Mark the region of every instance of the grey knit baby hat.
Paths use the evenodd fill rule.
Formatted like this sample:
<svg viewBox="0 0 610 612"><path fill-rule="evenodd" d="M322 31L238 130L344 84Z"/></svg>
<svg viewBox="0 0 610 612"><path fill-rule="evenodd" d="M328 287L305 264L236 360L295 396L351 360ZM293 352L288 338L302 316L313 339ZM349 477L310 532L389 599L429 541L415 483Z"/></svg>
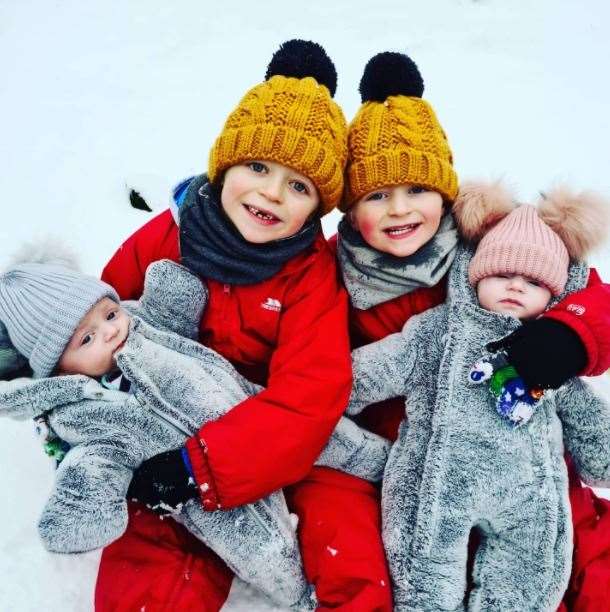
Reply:
<svg viewBox="0 0 610 612"><path fill-rule="evenodd" d="M46 261L23 261L12 265L0 275L0 317L15 348L28 359L35 378L43 378L52 374L64 350L82 319L97 302L106 296L119 303L119 297L111 286L94 277L86 275L70 267L67 261L57 258Z"/></svg>

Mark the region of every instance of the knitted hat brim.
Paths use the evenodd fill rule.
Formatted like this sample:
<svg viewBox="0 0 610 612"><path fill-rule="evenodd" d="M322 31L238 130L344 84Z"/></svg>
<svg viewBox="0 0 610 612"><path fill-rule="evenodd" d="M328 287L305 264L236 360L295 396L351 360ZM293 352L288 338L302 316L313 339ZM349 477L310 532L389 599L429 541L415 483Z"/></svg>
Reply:
<svg viewBox="0 0 610 612"><path fill-rule="evenodd" d="M309 137L299 130L289 127L265 123L237 128L225 129L215 142L210 154L209 167L209 179L215 183L229 167L252 159L272 161L290 167L309 178L316 186L320 199L319 211L321 216L331 211L340 201L343 189L343 166L347 153L347 148L342 159L337 156L336 144L330 142L327 146L319 140Z"/></svg>
<svg viewBox="0 0 610 612"><path fill-rule="evenodd" d="M559 296L563 291L567 282L569 259L566 251L564 261L547 248L533 243L524 243L516 242L508 245L503 242L496 244L492 243L478 248L469 265L469 281L474 287L484 278L501 274L516 274L525 276L544 284L551 292L553 296Z"/></svg>
<svg viewBox="0 0 610 612"><path fill-rule="evenodd" d="M399 150L382 152L362 159L351 164L348 171L348 196L339 207L344 213L356 202L368 193L385 186L394 186L408 183L417 185L440 193L445 201L454 202L458 192L458 181L457 174L450 163L430 153L412 148L404 148Z"/></svg>

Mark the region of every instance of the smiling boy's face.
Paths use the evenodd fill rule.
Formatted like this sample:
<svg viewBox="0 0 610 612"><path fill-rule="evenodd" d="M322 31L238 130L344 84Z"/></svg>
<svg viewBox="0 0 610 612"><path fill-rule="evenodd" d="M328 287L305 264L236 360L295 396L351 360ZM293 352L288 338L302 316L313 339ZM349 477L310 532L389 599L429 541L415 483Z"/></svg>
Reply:
<svg viewBox="0 0 610 612"><path fill-rule="evenodd" d="M433 238L439 227L443 211L443 200L440 193L407 183L401 185L383 187L367 194L357 201L348 213L351 224L359 232L366 243L379 251L399 257L406 257L412 255Z"/></svg>
<svg viewBox="0 0 610 612"><path fill-rule="evenodd" d="M260 244L289 237L299 232L314 211L318 208L319 200L318 193L312 181L295 170L276 162L256 160L250 160L230 167L225 173L221 194L221 203L224 211L246 241Z"/></svg>
<svg viewBox="0 0 610 612"><path fill-rule="evenodd" d="M93 377L99 377L111 371L116 365L113 354L124 344L128 334L130 318L126 312L114 301L106 297L96 303L87 313L72 336L58 363L58 374L81 374Z"/></svg>
<svg viewBox="0 0 610 612"><path fill-rule="evenodd" d="M477 286L477 294L480 306L485 309L494 312L511 315L522 320L530 319L542 314L548 305L552 295L550 290L540 282L521 275L511 274L504 274L500 275L489 276L480 280Z"/></svg>

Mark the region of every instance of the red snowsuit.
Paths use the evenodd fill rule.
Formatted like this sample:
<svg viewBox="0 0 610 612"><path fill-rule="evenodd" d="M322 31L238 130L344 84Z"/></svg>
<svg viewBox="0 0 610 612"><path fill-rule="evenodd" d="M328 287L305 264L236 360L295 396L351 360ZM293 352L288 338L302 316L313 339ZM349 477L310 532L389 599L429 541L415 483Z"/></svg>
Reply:
<svg viewBox="0 0 610 612"><path fill-rule="evenodd" d="M610 501L597 498L591 490L581 484L572 464L568 461L570 480L570 498L573 514L575 545L574 562L570 584L560 611L599 612L610 610ZM600 375L610 367L610 286L602 283L596 270L592 269L587 288L568 297L544 315L565 323L578 334L587 351L588 361L581 375L588 376ZM423 288L381 304L368 310L359 310L352 307L350 311L350 332L353 348L379 340L392 333L399 331L410 317L444 302L446 295L446 280L431 288ZM396 440L399 425L405 413L405 403L400 397L367 408L355 418L359 425L391 440ZM336 250L336 236L329 241L331 247Z"/></svg>
<svg viewBox="0 0 610 612"><path fill-rule="evenodd" d="M218 420L204 425L186 445L198 484L209 483L209 488L201 494L203 508L213 510L246 504L284 486L289 507L299 515L299 530L306 574L315 587L322 610L344 605L343 610L391 610L391 596L379 533L379 511L376 495L370 493L368 483L325 468L311 468L347 403L351 387L351 365L347 327L347 299L337 280L334 256L320 234L312 248L290 260L272 279L248 286L229 286L206 278L210 296L200 327L200 341L229 359L244 376L268 388L240 404ZM144 509L133 506L126 534L103 551L94 600L98 611L159 610L218 610L226 598L233 577L222 561L171 519L162 521ZM141 296L145 271L150 262L166 257L179 262L178 231L169 211L163 212L130 237L118 250L104 270L101 278L115 287L123 300ZM369 561L370 541L365 533L376 532L376 555Z"/></svg>

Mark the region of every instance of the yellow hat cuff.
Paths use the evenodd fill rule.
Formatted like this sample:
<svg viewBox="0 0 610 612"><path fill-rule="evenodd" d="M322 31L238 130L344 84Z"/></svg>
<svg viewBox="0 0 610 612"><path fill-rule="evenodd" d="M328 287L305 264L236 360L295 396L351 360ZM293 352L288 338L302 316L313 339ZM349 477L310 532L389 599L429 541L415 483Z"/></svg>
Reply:
<svg viewBox="0 0 610 612"><path fill-rule="evenodd" d="M382 187L408 183L415 184L440 193L444 199L452 202L457 197L458 187L458 178L453 166L448 162L433 154L410 148L404 148L399 150L385 152L365 157L349 166L348 175L349 190L346 198L340 206L341 210L345 212L358 200L368 193Z"/></svg>
<svg viewBox="0 0 610 612"><path fill-rule="evenodd" d="M321 200L320 212L323 216L338 204L343 190L343 164L347 154L346 150L341 160L337 155L336 144L331 142L328 147L318 139L309 136L301 130L285 126L279 126L269 123L261 123L242 127L224 129L212 147L210 154L208 172L209 178L213 183L229 167L251 159L273 161L292 168L308 177L316 186Z"/></svg>

